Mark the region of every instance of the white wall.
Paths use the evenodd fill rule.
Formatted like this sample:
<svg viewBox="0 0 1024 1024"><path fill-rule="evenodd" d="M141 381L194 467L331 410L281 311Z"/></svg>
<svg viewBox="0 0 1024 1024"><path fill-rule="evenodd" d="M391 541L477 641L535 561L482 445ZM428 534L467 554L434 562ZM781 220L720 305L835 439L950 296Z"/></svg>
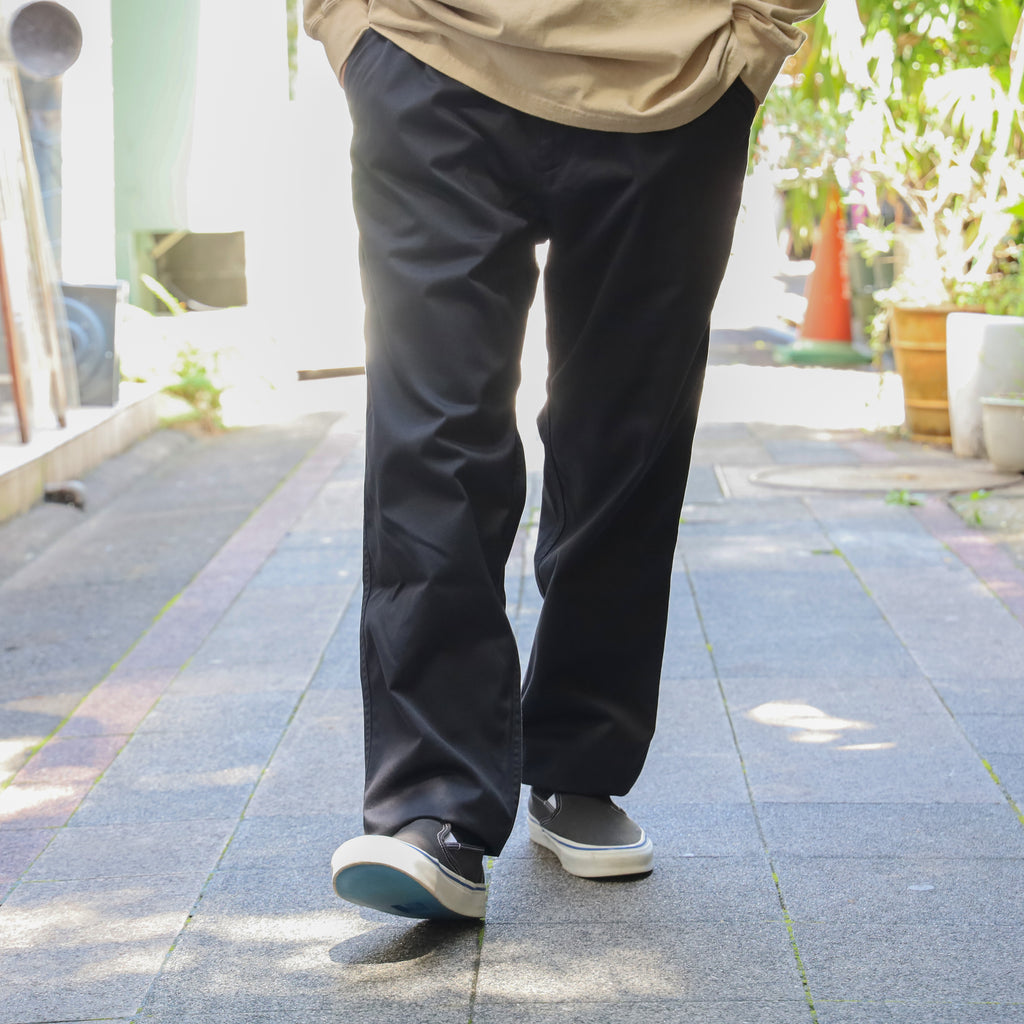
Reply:
<svg viewBox="0 0 1024 1024"><path fill-rule="evenodd" d="M350 127L345 99L320 48L300 30L296 98L289 101L285 4L280 0L202 0L195 115L188 183L189 227L195 231L245 230L248 294L254 321L278 343L279 355L296 369L362 364L362 302L358 275L356 231L352 215L348 152Z"/></svg>
<svg viewBox="0 0 1024 1024"><path fill-rule="evenodd" d="M272 199L266 204L260 224L263 252L252 251L260 265L252 267L252 281L260 284L276 337L285 345L296 368L317 368L361 365L363 361L363 307L357 257L357 233L351 206L351 174L349 156L351 124L345 99L320 46L300 31L296 98L281 111L281 120L267 127L267 180L273 183Z"/></svg>
<svg viewBox="0 0 1024 1024"><path fill-rule="evenodd" d="M63 196L62 262L64 279L80 283L111 283L115 280L114 217L114 171L110 4L89 0L61 0L62 4L76 16L82 28L83 46L79 59L64 76L62 118Z"/></svg>

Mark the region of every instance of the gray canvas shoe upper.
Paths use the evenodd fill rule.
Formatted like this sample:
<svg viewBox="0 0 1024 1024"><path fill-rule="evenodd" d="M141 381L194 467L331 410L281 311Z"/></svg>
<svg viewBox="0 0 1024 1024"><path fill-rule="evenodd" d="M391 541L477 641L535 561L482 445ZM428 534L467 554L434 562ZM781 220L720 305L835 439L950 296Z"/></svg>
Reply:
<svg viewBox="0 0 1024 1024"><path fill-rule="evenodd" d="M479 884L484 883L483 848L456 840L450 824L426 818L415 820L405 826L395 834L394 838L408 843L424 851L440 864L461 878Z"/></svg>
<svg viewBox="0 0 1024 1024"><path fill-rule="evenodd" d="M529 812L541 827L568 842L595 847L629 847L644 842L644 830L608 797L556 793L544 798L533 789L529 804Z"/></svg>

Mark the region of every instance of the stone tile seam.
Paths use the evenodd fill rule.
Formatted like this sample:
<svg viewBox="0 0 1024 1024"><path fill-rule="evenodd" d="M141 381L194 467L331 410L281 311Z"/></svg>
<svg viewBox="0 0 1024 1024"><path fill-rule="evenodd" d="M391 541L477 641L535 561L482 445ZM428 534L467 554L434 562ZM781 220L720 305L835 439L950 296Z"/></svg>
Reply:
<svg viewBox="0 0 1024 1024"><path fill-rule="evenodd" d="M353 604L354 588L337 613L334 622L323 643L317 663L306 686L298 696L276 742L268 753L258 776L253 783L243 806L213 865L206 874L187 916L167 950L160 965L154 973L137 1012L143 1014L151 992L162 974L168 961L191 922L206 893L208 887L217 873L223 871L221 866L237 836L240 827L263 779L281 747L287 733L309 693L312 682L316 677L331 639ZM474 994L479 973L483 939L483 924L481 929L474 972ZM334 472L332 467L327 478ZM145 1019L138 1016L132 1019Z"/></svg>
<svg viewBox="0 0 1024 1024"><path fill-rule="evenodd" d="M216 861L206 874L198 889L185 919L170 943L159 965L153 973L137 1010L132 1020L143 1020L146 1006L154 987L163 973L168 962L191 923L206 894L208 887L218 872L238 833L239 828L265 774L281 746L288 729L302 704L308 691L308 686L298 698L286 724L282 729L277 741L269 752L259 773L252 786L234 825L216 857Z"/></svg>
<svg viewBox="0 0 1024 1024"><path fill-rule="evenodd" d="M789 941L790 951L794 959L806 1005L812 1024L819 1024L809 978L798 944L794 927L794 921L788 909L782 887L781 879L764 828L749 777L746 762L724 688L721 675L706 626L701 606L687 561L684 554L683 564L692 602L709 655L718 687L719 696L728 722L736 754L739 760L750 807L764 856L767 862Z"/></svg>
<svg viewBox="0 0 1024 1024"><path fill-rule="evenodd" d="M1016 620L1024 626L1024 574L1017 570L1006 552L987 537L970 530L955 512L940 498L931 498L924 505L911 509L913 516L924 529L956 556L1003 605ZM920 669L936 697L963 738L978 759L1002 798L1012 811L1020 824L1024 827L1024 812L942 695L929 672L921 665L899 630L874 596L862 575L837 546L850 571L867 593L897 639ZM986 564L994 564L1003 584L1004 594L999 593L999 583L989 576L984 568ZM812 507L810 512L823 532L830 540L834 540L827 525L819 520ZM1020 607L1016 609L1007 603L1007 597L1012 597Z"/></svg>
<svg viewBox="0 0 1024 1024"><path fill-rule="evenodd" d="M913 509L913 515L922 526L961 561L1007 609L1016 620L1024 626L1024 572L1015 565L1010 555L998 542L979 530L970 528L944 500L935 498Z"/></svg>
<svg viewBox="0 0 1024 1024"><path fill-rule="evenodd" d="M233 601L338 467L357 447L357 437L338 429L336 423L295 468L290 471L259 507L168 607L165 612L186 595L208 586L222 588L223 575L218 576L217 568L222 557L237 558L236 551L240 546L252 569L244 579L237 579L238 588L231 597ZM132 655L147 637L175 628L174 618L161 613L132 649L38 748L30 759L7 783L0 794L30 778L33 760L67 729L73 735L73 725L82 718L83 710L91 700L100 700L125 682L131 682L132 671L139 671L131 662ZM156 674L159 682L137 711L130 729L117 729L117 740L110 761L88 772L89 778L81 777L74 788L73 805L53 829L53 835L71 818L91 788L130 739L135 730L173 680L180 666L171 671L165 666L152 666L150 672ZM0 892L0 900L6 899L24 873L45 850L45 846L22 857L22 863L9 866L14 881ZM192 654L197 649L227 608L219 616L211 617L206 630L200 635L190 631ZM258 543L250 544L254 535Z"/></svg>

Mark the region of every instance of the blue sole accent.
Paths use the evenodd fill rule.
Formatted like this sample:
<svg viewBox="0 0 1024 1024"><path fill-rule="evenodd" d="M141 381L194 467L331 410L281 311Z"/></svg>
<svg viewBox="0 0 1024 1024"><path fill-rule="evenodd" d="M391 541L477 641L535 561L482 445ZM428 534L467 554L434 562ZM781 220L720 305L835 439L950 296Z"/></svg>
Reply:
<svg viewBox="0 0 1024 1024"><path fill-rule="evenodd" d="M469 920L470 919L447 908L417 882L404 873L386 865L370 864L359 864L343 869L335 878L334 887L338 896L350 902L404 917L426 919Z"/></svg>

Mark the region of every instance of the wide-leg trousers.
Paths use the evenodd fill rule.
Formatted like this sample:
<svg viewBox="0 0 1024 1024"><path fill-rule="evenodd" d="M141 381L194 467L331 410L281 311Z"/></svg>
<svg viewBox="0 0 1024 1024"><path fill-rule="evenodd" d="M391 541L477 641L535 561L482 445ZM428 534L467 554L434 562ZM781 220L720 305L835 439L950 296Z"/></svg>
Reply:
<svg viewBox="0 0 1024 1024"><path fill-rule="evenodd" d="M642 768L655 725L672 561L707 353L710 315L730 250L756 102L739 81L706 113L678 130L633 134L581 129L534 117L470 90L368 30L347 62L345 84L353 120L353 187L366 309L367 420L361 669L365 722L365 828L386 835L419 816L440 818L497 855L511 831L522 782L563 793L627 794ZM504 571L525 502L525 467L514 411L525 323L538 278L535 247L550 241L545 276L548 364L547 397L538 422L545 455L535 568L543 602L525 680L505 608Z"/></svg>

